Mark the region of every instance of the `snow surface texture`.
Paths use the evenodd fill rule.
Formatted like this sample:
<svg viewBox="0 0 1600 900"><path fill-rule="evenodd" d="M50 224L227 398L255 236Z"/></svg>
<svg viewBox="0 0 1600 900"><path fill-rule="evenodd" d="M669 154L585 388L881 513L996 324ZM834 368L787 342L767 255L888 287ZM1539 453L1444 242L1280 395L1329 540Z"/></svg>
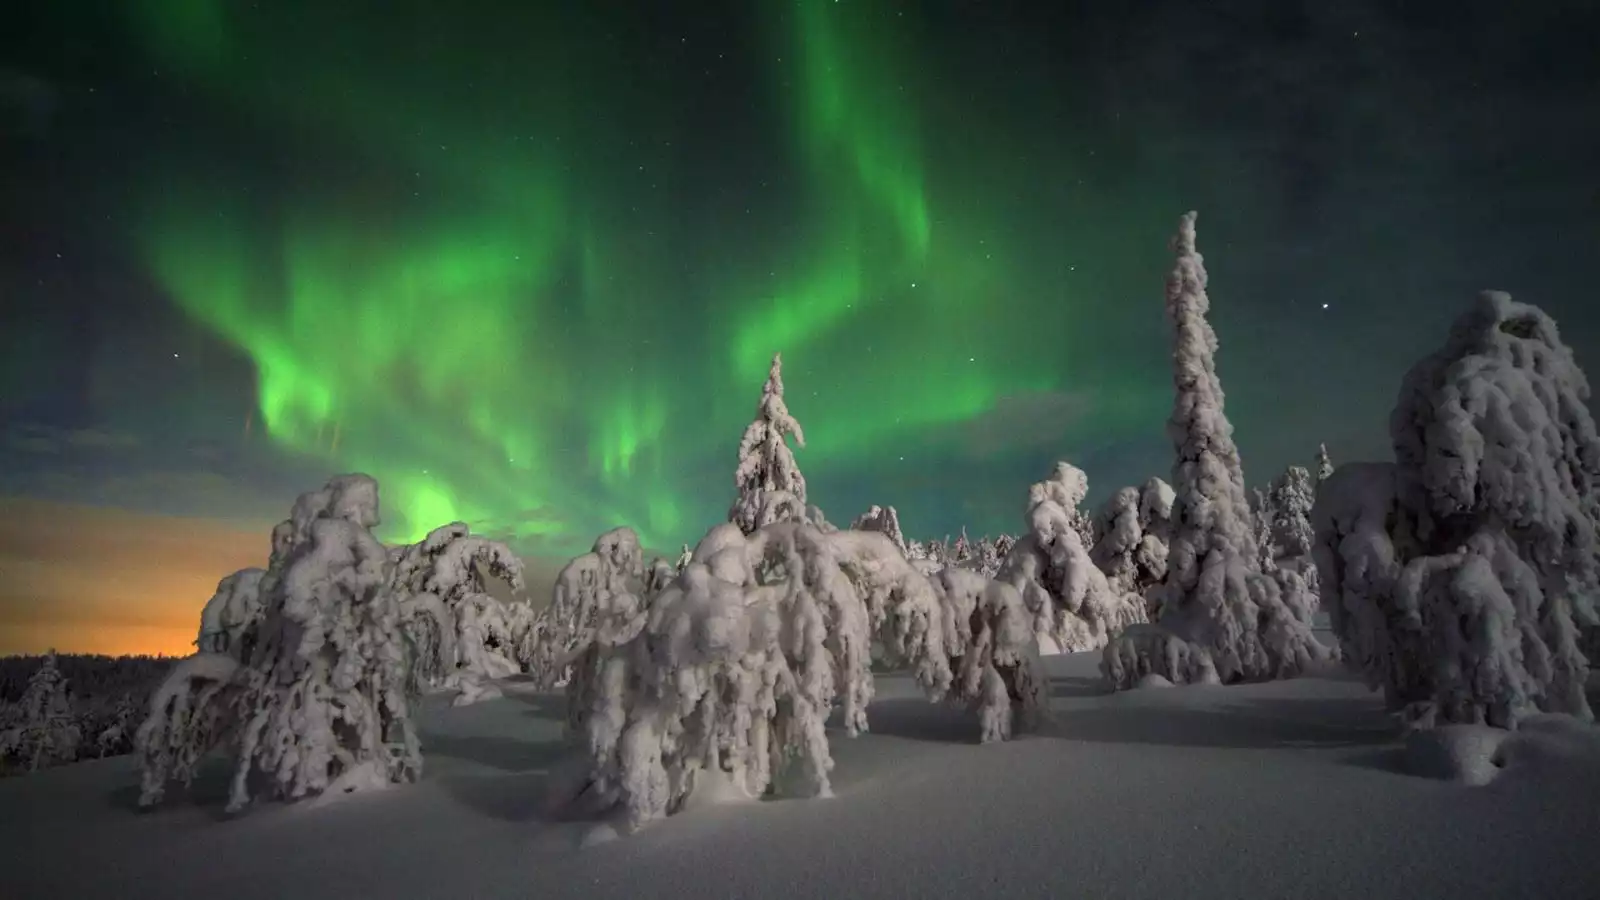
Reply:
<svg viewBox="0 0 1600 900"><path fill-rule="evenodd" d="M598 536L590 553L575 558L561 570L554 585L551 603L540 613L536 627L536 642L528 673L544 690L565 686L572 679L573 667L586 655L598 631L615 619L630 620L643 605L644 583L643 554L636 532L623 526Z"/></svg>
<svg viewBox="0 0 1600 900"><path fill-rule="evenodd" d="M1149 602L1149 592L1165 579L1170 538L1172 509L1175 496L1170 486L1160 478L1152 477L1141 487L1124 487L1111 496L1096 515L1093 529L1095 540L1089 556L1105 574L1112 589L1120 594L1138 596L1151 616L1158 611Z"/></svg>
<svg viewBox="0 0 1600 900"><path fill-rule="evenodd" d="M265 570L257 568L247 568L227 576L219 582L216 592L203 608L200 629L196 644L200 653L226 653L240 659L248 658L254 643L256 629L261 618L260 583Z"/></svg>
<svg viewBox="0 0 1600 900"><path fill-rule="evenodd" d="M444 695L427 697L415 714L429 760L421 783L319 807L263 807L243 821L217 822L228 773L203 766L192 792L194 801L136 815L129 787L138 770L129 756L91 761L0 781L0 883L8 900L145 896L173 900L337 900L343 898L542 900L905 898L924 900L1087 898L1143 900L1522 898L1589 900L1600 896L1600 871L1594 864L1594 798L1600 795L1600 754L1577 728L1553 734L1534 716L1509 735L1494 784L1484 790L1402 774L1401 748L1381 702L1356 681L1321 675L1261 684L1105 693L1097 690L1096 653L1045 658L1059 732L997 745L977 746L969 713L928 702L909 676L877 673L868 735L832 742L834 799L824 802L782 800L692 809L664 826L602 845L605 828L554 819L542 811L547 792L568 767L560 710L520 680L508 681L505 699L453 709Z"/></svg>
<svg viewBox="0 0 1600 900"><path fill-rule="evenodd" d="M216 743L227 741L238 751L227 806L236 811L250 802L252 782L257 775L275 798L294 800L332 790L344 792L417 779L421 768L420 748L411 723L405 687L406 647L401 631L399 606L392 592L389 554L369 530L378 523L378 484L366 475L344 475L297 499L290 517L274 529L272 557L260 584L263 613L256 644L244 666L221 654L202 654L180 663L152 698L151 713L139 732L138 747L145 774L141 803L157 803L169 780L187 781L200 758Z"/></svg>
<svg viewBox="0 0 1600 900"><path fill-rule="evenodd" d="M730 520L748 534L763 526L778 521L807 520L806 484L785 438L792 434L798 447L805 447L803 430L784 404L780 354L774 357L754 421L747 428L741 440L735 477L737 497L729 513ZM823 526L819 514L815 525Z"/></svg>
<svg viewBox="0 0 1600 900"><path fill-rule="evenodd" d="M1503 292L1486 292L1456 321L1442 349L1418 363L1406 376L1391 421L1396 463L1341 467L1323 484L1316 509L1317 557L1335 630L1348 654L1413 724L1484 724L1506 728L1539 709L1593 718L1584 691L1589 665L1580 647L1581 631L1597 627L1596 596L1600 589L1597 524L1600 513L1600 440L1587 407L1589 385L1551 319L1536 307L1515 302Z"/></svg>
<svg viewBox="0 0 1600 900"><path fill-rule="evenodd" d="M421 689L441 686L458 690L460 703L498 697L498 692L484 681L519 673L533 649L533 615L526 603L501 601L491 594L485 576L496 577L516 593L524 589L523 564L505 544L472 535L467 524L456 522L433 530L421 542L390 551L394 563L393 590L399 604L410 664L409 690L414 694Z"/></svg>
<svg viewBox="0 0 1600 900"><path fill-rule="evenodd" d="M1118 591L1091 558L1073 516L1087 491L1087 479L1083 471L1065 462L1058 462L1051 478L1030 487L1028 515L1029 531L1016 541L995 578L1010 584L1018 591L1032 616L1042 654L1098 649L1120 628L1146 620L1145 602L1135 594Z"/></svg>
<svg viewBox="0 0 1600 900"><path fill-rule="evenodd" d="M1173 527L1166 580L1154 593L1160 600L1159 628L1195 645L1190 654L1150 656L1137 647L1108 651L1108 657L1165 660L1204 654L1224 683L1291 677L1331 654L1313 636L1307 623L1286 600L1284 579L1262 572L1240 459L1224 409L1224 397L1214 364L1218 341L1206 317L1209 307L1206 270L1195 246L1195 212L1184 215L1172 244L1177 262L1166 283L1167 314L1173 328L1175 405L1167 430L1175 446ZM1189 673L1208 670L1203 664L1190 663L1181 671L1157 672L1175 683L1184 683ZM1146 646L1153 640L1141 634L1127 639ZM1308 602L1302 594L1288 599L1297 606ZM1113 680L1113 687L1124 688L1132 684Z"/></svg>

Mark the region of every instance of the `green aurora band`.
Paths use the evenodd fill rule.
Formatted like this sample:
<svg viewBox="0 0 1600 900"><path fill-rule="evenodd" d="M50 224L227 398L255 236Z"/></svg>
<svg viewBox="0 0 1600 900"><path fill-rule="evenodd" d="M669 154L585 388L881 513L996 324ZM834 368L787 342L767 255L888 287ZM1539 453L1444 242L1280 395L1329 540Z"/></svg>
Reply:
<svg viewBox="0 0 1600 900"><path fill-rule="evenodd" d="M636 70L598 16L567 4L531 4L485 35L461 4L411 4L388 25L373 4L282 4L270 14L215 0L129 3L143 49L170 76L263 136L234 159L176 153L147 191L136 233L141 258L175 304L253 359L258 375L258 420L284 449L378 477L384 489L386 539L410 541L454 519L559 552L582 551L600 529L626 522L655 548L693 540L726 511L734 450L773 352L784 352L790 403L812 439L800 462L811 475L961 443L960 429L1008 398L1059 391L1105 362L1086 329L1068 327L1065 311L1013 312L1008 277L1016 234L984 186L925 146L927 97L915 33L884 3L762 3L756 33L772 76L756 95L774 111L772 166L789 180L788 194L703 209L684 230L690 170L712 164L684 157L695 96L612 73ZM1085 420L1101 435L1159 422L1169 395L1159 377L1119 385ZM727 210L761 205L743 221ZM978 532L1014 522L971 522Z"/></svg>

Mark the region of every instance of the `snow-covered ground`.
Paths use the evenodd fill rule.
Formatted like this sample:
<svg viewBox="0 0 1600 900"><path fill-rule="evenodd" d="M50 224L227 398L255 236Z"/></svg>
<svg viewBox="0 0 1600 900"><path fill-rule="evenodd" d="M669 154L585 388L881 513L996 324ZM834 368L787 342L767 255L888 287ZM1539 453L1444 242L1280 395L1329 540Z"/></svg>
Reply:
<svg viewBox="0 0 1600 900"><path fill-rule="evenodd" d="M1049 658L1054 721L1041 735L980 747L972 715L928 704L906 677L878 675L869 736L833 739L835 799L774 801L698 808L620 840L578 849L591 827L540 819L546 774L561 760L561 700L510 681L504 698L458 709L430 699L419 717L428 768L422 783L323 804L263 805L234 820L221 821L226 776L207 772L189 803L176 795L158 812L139 814L132 757L78 764L0 783L0 898L29 898L342 898L822 898L939 897L1158 898L1579 898L1600 898L1600 754L1531 743L1491 785L1476 788L1403 774L1394 730L1375 695L1340 673L1241 687L1186 687L1103 694L1095 668L1098 653Z"/></svg>

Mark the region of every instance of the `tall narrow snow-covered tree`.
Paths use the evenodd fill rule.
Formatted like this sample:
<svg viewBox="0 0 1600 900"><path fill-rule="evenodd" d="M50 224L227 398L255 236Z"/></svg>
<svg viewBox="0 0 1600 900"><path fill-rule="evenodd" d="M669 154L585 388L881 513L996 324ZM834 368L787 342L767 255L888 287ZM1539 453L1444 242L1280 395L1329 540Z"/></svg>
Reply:
<svg viewBox="0 0 1600 900"><path fill-rule="evenodd" d="M1591 387L1550 316L1501 292L1486 292L1455 322L1442 348L1408 371L1389 422L1396 462L1341 465L1322 487L1315 510L1316 556L1330 619L1346 653L1413 725L1460 723L1511 727L1526 714L1542 710L1593 718L1583 690L1590 665L1580 646L1580 632L1600 625L1600 437L1588 406Z"/></svg>
<svg viewBox="0 0 1600 900"><path fill-rule="evenodd" d="M781 353L774 356L754 420L746 429L740 443L735 483L738 494L728 518L747 534L774 521L807 521L806 482L797 465L786 438L792 434L798 447L804 448L804 435L798 421L790 414L784 401L784 387L781 374Z"/></svg>
<svg viewBox="0 0 1600 900"><path fill-rule="evenodd" d="M1058 462L1051 478L1030 487L1028 514L1029 531L1018 539L1000 567L996 580L1011 584L1020 593L1035 622L1041 653L1048 654L1096 649L1104 645L1112 634L1129 624L1146 621L1146 609L1140 597L1115 591L1102 571L1093 562L1073 518L1087 491L1087 477L1081 470L1065 462Z"/></svg>
<svg viewBox="0 0 1600 900"><path fill-rule="evenodd" d="M1224 397L1216 367L1217 338L1208 320L1207 274L1195 244L1195 212L1185 213L1171 245L1177 259L1166 283L1166 310L1172 326L1175 402L1167 431L1175 446L1173 531L1166 579L1155 592L1160 599L1159 627L1209 657L1209 664L1223 682L1291 677L1330 653L1313 638L1308 625L1286 604L1281 582L1262 572L1241 462L1224 408ZM1177 683L1208 666L1197 664L1157 673ZM1106 661L1127 656L1117 648L1107 648ZM1113 679L1113 687L1130 686Z"/></svg>

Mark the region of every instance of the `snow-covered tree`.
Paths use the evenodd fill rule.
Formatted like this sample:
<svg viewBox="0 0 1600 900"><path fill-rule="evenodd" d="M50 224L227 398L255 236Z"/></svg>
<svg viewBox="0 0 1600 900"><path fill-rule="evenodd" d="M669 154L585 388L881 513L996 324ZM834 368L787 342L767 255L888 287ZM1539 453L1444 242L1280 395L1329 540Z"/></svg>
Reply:
<svg viewBox="0 0 1600 900"><path fill-rule="evenodd" d="M1326 480L1334 473L1334 467L1329 456L1325 443L1319 443L1316 458L1316 465L1315 476L1317 486Z"/></svg>
<svg viewBox="0 0 1600 900"><path fill-rule="evenodd" d="M55 651L51 650L31 677L20 701L21 722L18 732L10 742L15 744L13 753L29 771L76 760L81 736L70 702L67 680L59 670Z"/></svg>
<svg viewBox="0 0 1600 900"><path fill-rule="evenodd" d="M547 690L567 684L573 673L571 668L585 658L597 632L612 619L629 619L644 605L645 579L643 552L637 535L631 528L619 527L598 536L591 551L570 561L558 575L549 605L539 614L539 637L534 658L530 661L529 672L536 684Z"/></svg>
<svg viewBox="0 0 1600 900"><path fill-rule="evenodd" d="M200 629L196 644L200 653L225 653L240 659L248 658L253 648L256 629L262 614L259 590L264 570L259 568L246 568L227 576L220 581L214 594L202 610Z"/></svg>
<svg viewBox="0 0 1600 900"><path fill-rule="evenodd" d="M825 532L808 522L778 522L747 535L732 523L716 526L697 544L690 565L647 604L623 603L601 618L567 689L573 719L591 753L588 780L574 802L600 810L621 809L630 828L672 813L711 778L754 798L775 790L828 795L832 756L824 727L832 714L848 736L865 731L873 687L869 658L875 644L890 666L909 669L930 699L962 702L978 710L983 740L1002 740L1035 723L1043 713L1045 679L1038 661L1031 618L1015 589L951 567L937 584L929 581L882 532L852 530Z"/></svg>
<svg viewBox="0 0 1600 900"><path fill-rule="evenodd" d="M747 796L760 797L785 774L796 792L828 796L833 763L824 726L837 702L840 727L852 736L862 731L873 687L869 665L870 622L865 605L839 566L826 535L807 522L765 525L743 540L715 528L697 548L694 563L645 609L597 634L599 654L587 688L569 691L570 700L587 700L588 708L580 717L592 761L583 801L600 808L619 808L631 828L676 812L704 779L725 779Z"/></svg>
<svg viewBox="0 0 1600 900"><path fill-rule="evenodd" d="M471 534L467 524L456 522L434 529L421 542L393 550L393 585L408 646L410 689L445 686L461 692L456 702L465 703L500 696L491 681L521 672L520 650L526 631L532 627L532 614L525 603L503 601L491 594L489 578L497 579L514 593L524 589L523 563L506 544Z"/></svg>
<svg viewBox="0 0 1600 900"><path fill-rule="evenodd" d="M238 677L243 666L238 659L223 653L200 653L178 661L150 698L149 713L135 734L134 745L141 767L140 806L148 807L160 802L174 781L187 788L201 760L215 749L223 747L236 752L239 725L250 698L250 680Z"/></svg>
<svg viewBox="0 0 1600 900"><path fill-rule="evenodd" d="M1095 649L1103 646L1111 635L1128 624L1145 621L1147 615L1141 598L1114 590L1103 572L1094 564L1073 521L1076 509L1087 493L1087 476L1078 468L1059 461L1051 478L1030 487L1028 515L1029 531L1018 540L1000 567L996 580L1011 584L1019 592L1033 617L1042 653L1058 653Z"/></svg>
<svg viewBox="0 0 1600 900"><path fill-rule="evenodd" d="M675 574L680 574L686 568L692 560L692 549L686 544L684 544L680 555L674 565Z"/></svg>
<svg viewBox="0 0 1600 900"><path fill-rule="evenodd" d="M202 653L178 663L152 697L151 713L140 729L137 742L143 769L142 803L158 802L169 780L187 781L199 759L216 744L230 741L238 754L228 808L235 811L250 802L252 783L260 781L275 798L294 799L327 792L346 792L417 779L421 766L420 748L410 719L405 686L406 653L387 551L370 533L378 521L378 483L363 474L332 478L323 489L300 496L288 519L274 528L271 558L259 585L263 612L250 658L242 662L224 654Z"/></svg>
<svg viewBox="0 0 1600 900"><path fill-rule="evenodd" d="M806 484L785 437L792 435L798 447L804 448L804 436L800 425L789 412L783 398L784 389L781 373L781 353L774 356L754 421L747 428L741 440L735 482L738 495L729 513L729 519L747 533L777 521L802 521L807 519Z"/></svg>
<svg viewBox="0 0 1600 900"><path fill-rule="evenodd" d="M949 559L950 564L958 566L966 565L973 560L975 553L973 546L966 533L965 526L960 532L954 544L950 546Z"/></svg>
<svg viewBox="0 0 1600 900"><path fill-rule="evenodd" d="M1094 543L1090 552L1091 559L1105 574L1114 592L1139 597L1151 616L1156 612L1149 600L1150 590L1165 580L1174 494L1171 487L1159 477L1152 477L1141 487L1125 487L1113 494L1098 512L1093 522Z"/></svg>
<svg viewBox="0 0 1600 900"><path fill-rule="evenodd" d="M1271 515L1273 540L1281 557L1300 558L1309 555L1314 538L1310 522L1310 513L1315 501L1316 486L1309 471L1305 467L1291 465L1271 484L1268 505Z"/></svg>
<svg viewBox="0 0 1600 900"><path fill-rule="evenodd" d="M1271 572L1277 569L1278 547L1273 534L1273 523L1276 514L1273 505L1273 499L1267 492L1260 489L1253 489L1251 507L1251 524L1256 550L1256 558L1262 572Z"/></svg>
<svg viewBox="0 0 1600 900"><path fill-rule="evenodd" d="M1209 307L1206 270L1195 246L1195 212L1185 214L1171 245L1177 260L1166 284L1166 309L1173 328L1175 405L1167 430L1175 445L1173 527L1166 580L1152 593L1160 599L1159 627L1194 646L1188 655L1205 654L1223 682L1290 677L1329 654L1284 600L1281 582L1262 571L1240 459L1224 409L1224 397L1215 366L1217 338L1206 317ZM1128 657L1128 648L1107 647L1104 667L1115 688L1130 686L1114 677L1111 661ZM1199 664L1153 673L1181 683L1206 666ZM1173 654L1162 654L1157 661L1173 659Z"/></svg>
<svg viewBox="0 0 1600 900"><path fill-rule="evenodd" d="M874 531L886 534L903 555L908 555L907 543L901 528L896 509L892 506L884 507L874 505L852 522L850 529L860 531Z"/></svg>
<svg viewBox="0 0 1600 900"><path fill-rule="evenodd" d="M942 569L932 581L942 603L943 644L950 656L954 679L948 698L976 709L980 720L981 743L1011 739L1016 733L1036 727L1047 710L1048 680L1040 660L1033 618L1014 585L993 580L973 570L952 566Z"/></svg>
<svg viewBox="0 0 1600 900"><path fill-rule="evenodd" d="M1589 384L1549 316L1500 292L1485 292L1453 325L1444 346L1408 371L1390 422L1396 462L1341 465L1322 486L1315 511L1316 554L1330 619L1347 655L1413 725L1460 723L1513 727L1521 716L1540 710L1593 718L1583 691L1590 663L1579 647L1580 631L1600 624L1595 601L1600 592L1600 439L1588 408Z"/></svg>

